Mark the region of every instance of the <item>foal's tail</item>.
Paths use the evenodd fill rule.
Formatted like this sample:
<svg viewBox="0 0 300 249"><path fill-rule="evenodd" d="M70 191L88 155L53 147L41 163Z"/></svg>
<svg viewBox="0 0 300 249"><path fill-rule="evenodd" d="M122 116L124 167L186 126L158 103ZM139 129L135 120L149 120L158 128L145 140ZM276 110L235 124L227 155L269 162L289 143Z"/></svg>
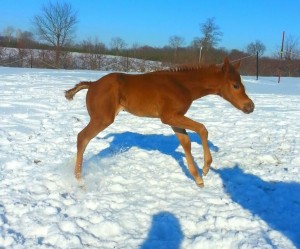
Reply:
<svg viewBox="0 0 300 249"><path fill-rule="evenodd" d="M69 101L73 100L74 95L78 92L83 89L88 89L91 83L92 85L92 82L91 82L81 82L74 87L73 88L66 91L65 90L65 95L66 99L71 100Z"/></svg>

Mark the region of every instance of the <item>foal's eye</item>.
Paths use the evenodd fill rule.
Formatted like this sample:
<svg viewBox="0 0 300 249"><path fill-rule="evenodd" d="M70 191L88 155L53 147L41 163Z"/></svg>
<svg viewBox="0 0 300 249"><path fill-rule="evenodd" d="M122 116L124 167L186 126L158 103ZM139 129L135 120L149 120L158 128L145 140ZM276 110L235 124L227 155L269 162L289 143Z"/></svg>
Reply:
<svg viewBox="0 0 300 249"><path fill-rule="evenodd" d="M240 88L239 84L235 84L233 85L234 89L239 89Z"/></svg>

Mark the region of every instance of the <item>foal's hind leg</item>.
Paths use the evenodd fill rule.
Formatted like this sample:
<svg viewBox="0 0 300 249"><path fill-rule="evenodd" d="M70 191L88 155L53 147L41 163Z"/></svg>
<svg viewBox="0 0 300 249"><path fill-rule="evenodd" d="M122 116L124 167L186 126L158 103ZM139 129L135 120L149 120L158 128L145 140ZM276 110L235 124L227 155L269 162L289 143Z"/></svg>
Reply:
<svg viewBox="0 0 300 249"><path fill-rule="evenodd" d="M194 161L191 152L191 142L187 133L185 129L178 128L176 127L172 127L172 128L176 135L180 143L184 150L187 161L188 167L191 174L194 178L198 186L203 187L204 185L203 180L199 175L197 168L194 163Z"/></svg>
<svg viewBox="0 0 300 249"><path fill-rule="evenodd" d="M107 127L113 122L114 118L112 118L112 119L106 122L104 122L98 119L91 119L89 124L78 134L77 139L77 152L75 168L75 176L77 180L81 180L82 165L83 159L83 155L86 148L91 139L95 137L96 135Z"/></svg>

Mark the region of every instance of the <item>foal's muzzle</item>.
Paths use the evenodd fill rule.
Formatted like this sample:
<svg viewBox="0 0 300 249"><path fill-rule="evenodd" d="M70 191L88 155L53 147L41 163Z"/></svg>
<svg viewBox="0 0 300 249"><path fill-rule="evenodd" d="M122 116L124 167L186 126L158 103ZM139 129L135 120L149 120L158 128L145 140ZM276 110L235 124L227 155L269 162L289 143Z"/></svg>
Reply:
<svg viewBox="0 0 300 249"><path fill-rule="evenodd" d="M247 114L249 114L253 112L255 107L255 106L252 100L251 100L243 106L242 111Z"/></svg>

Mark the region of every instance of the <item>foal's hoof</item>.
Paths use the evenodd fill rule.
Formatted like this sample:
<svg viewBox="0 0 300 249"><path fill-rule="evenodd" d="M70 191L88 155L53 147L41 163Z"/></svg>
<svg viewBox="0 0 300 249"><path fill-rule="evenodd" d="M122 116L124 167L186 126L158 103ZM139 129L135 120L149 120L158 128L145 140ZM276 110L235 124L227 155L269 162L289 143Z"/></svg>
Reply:
<svg viewBox="0 0 300 249"><path fill-rule="evenodd" d="M203 188L204 187L204 183L202 179L197 181L196 179L196 183L198 187Z"/></svg>
<svg viewBox="0 0 300 249"><path fill-rule="evenodd" d="M201 183L196 183L198 187L203 188L204 188L204 183L203 182Z"/></svg>
<svg viewBox="0 0 300 249"><path fill-rule="evenodd" d="M78 178L80 179L77 179L77 182L79 186L85 185L84 184L84 182L82 178Z"/></svg>
<svg viewBox="0 0 300 249"><path fill-rule="evenodd" d="M77 181L80 182L82 180L81 173L80 172L76 172L75 170L75 174L74 174Z"/></svg>
<svg viewBox="0 0 300 249"><path fill-rule="evenodd" d="M75 178L79 186L80 184L80 186L85 184L84 183L84 182L80 174L75 174Z"/></svg>
<svg viewBox="0 0 300 249"><path fill-rule="evenodd" d="M210 168L208 167L203 167L202 172L205 177L209 171Z"/></svg>
<svg viewBox="0 0 300 249"><path fill-rule="evenodd" d="M78 178L80 179L77 179L77 181L79 188L85 191L86 189L84 181L82 178Z"/></svg>

